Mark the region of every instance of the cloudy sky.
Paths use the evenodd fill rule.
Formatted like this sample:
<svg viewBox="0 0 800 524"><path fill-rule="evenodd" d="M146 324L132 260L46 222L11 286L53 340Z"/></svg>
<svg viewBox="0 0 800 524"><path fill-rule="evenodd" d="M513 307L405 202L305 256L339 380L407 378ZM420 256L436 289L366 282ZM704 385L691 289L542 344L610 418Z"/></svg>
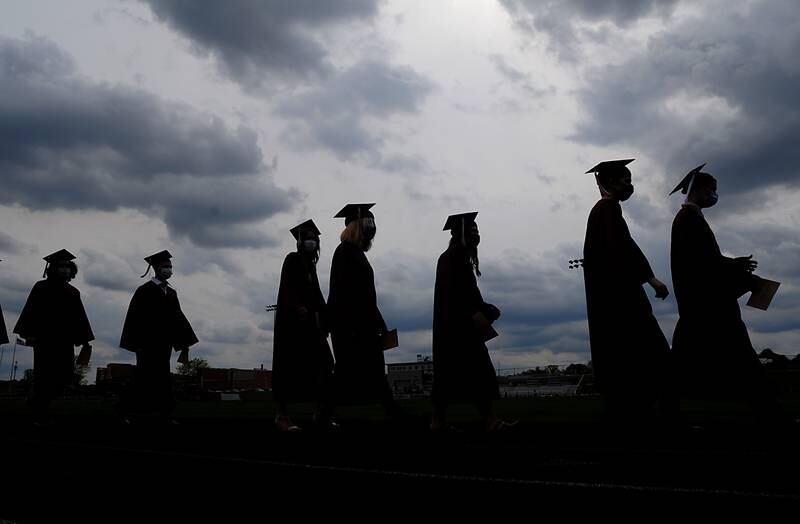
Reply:
<svg viewBox="0 0 800 524"><path fill-rule="evenodd" d="M588 212L598 195L591 176L581 174L599 160L632 157L636 195L623 206L628 223L659 277L671 286L668 263L670 226L682 199L665 196L686 171L704 162L719 181L720 204L706 214L725 253L757 257L761 275L783 281L770 311L743 310L755 346L787 354L800 353L800 148L796 147L800 129L800 11L795 0L604 0L337 0L239 0L192 2L177 0L0 1L0 299L10 331L33 283L41 277L43 255L64 247L78 255L78 286L96 334L94 365L133 360L116 346L127 305L145 267L141 257L166 248L175 255L174 285L201 341L193 352L218 367L271 367L272 317L263 307L275 301L282 259L294 246L287 229L312 217L323 232L319 275L326 296L330 259L343 224L331 218L346 202L374 202L379 234L369 257L375 270L380 304L388 323L400 330L401 347L386 356L395 363L429 353L435 260L450 238L441 229L447 214L478 209L482 236L480 285L486 299L504 311L489 349L499 369L586 361L589 357L582 277L565 262L580 255ZM678 313L672 297L654 308L669 338ZM19 370L31 367L30 351L18 352ZM7 376L10 357L4 357L0 376Z"/></svg>

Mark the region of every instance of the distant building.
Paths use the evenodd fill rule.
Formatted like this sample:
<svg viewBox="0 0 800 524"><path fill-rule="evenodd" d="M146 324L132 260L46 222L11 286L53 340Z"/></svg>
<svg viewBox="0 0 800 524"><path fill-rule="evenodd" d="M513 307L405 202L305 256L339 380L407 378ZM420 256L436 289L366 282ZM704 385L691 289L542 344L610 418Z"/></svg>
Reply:
<svg viewBox="0 0 800 524"><path fill-rule="evenodd" d="M98 386L102 383L119 383L132 380L135 372L135 365L124 363L110 363L105 367L100 367L96 368L96 378L95 382Z"/></svg>
<svg viewBox="0 0 800 524"><path fill-rule="evenodd" d="M124 387L132 382L134 378L135 369L135 365L124 363L110 363L105 367L100 367L96 368L96 374L95 385L98 392L106 394L119 394Z"/></svg>
<svg viewBox="0 0 800 524"><path fill-rule="evenodd" d="M574 396L585 392L586 383L591 381L591 375L567 375L545 374L520 374L500 377L500 395L505 398L551 396Z"/></svg>
<svg viewBox="0 0 800 524"><path fill-rule="evenodd" d="M248 390L262 389L263 390L272 390L272 370L252 369L247 370L230 368L205 368L200 370L200 388L204 391Z"/></svg>
<svg viewBox="0 0 800 524"><path fill-rule="evenodd" d="M420 354L416 362L394 363L387 365L387 379L394 396L400 398L421 398L430 397L432 391L434 371L432 357L422 357Z"/></svg>
<svg viewBox="0 0 800 524"><path fill-rule="evenodd" d="M245 370L239 369L205 368L200 370L199 376L184 376L173 374L175 390L181 391L185 390L222 391L271 390L272 382L272 370L256 369ZM132 382L135 371L135 364L126 364L111 363L104 367L97 367L96 372L96 384L101 390L109 392L117 392L120 387Z"/></svg>

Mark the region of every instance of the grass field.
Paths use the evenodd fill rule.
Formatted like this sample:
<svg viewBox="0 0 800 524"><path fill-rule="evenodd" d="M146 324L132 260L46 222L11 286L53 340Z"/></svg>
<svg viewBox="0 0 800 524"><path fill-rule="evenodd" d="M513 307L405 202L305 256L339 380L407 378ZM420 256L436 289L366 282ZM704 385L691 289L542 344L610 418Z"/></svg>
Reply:
<svg viewBox="0 0 800 524"><path fill-rule="evenodd" d="M602 402L598 396L581 397L552 397L504 399L496 402L497 414L503 418L519 420L522 424L596 424L603 419ZM274 406L268 393L258 393L254 392L237 401L178 401L174 415L179 419L245 419L249 420L270 419L274 416ZM681 410L690 422L712 421L721 424L749 424L753 422L752 410L748 404L735 401L683 401ZM55 418L73 418L113 422L117 418L114 408L115 400L98 397L74 398L56 400L51 407ZM378 421L384 419L383 410L377 405L341 406L337 409L337 420L357 422ZM14 420L22 423L30 414L24 398L0 398L0 416L10 422ZM449 418L454 425L470 424L478 420L478 412L473 406L456 404L449 409ZM427 399L399 400L400 405L410 414L422 418L430 417L431 405ZM311 404L295 404L290 406L293 417L300 421L310 422L315 406ZM793 396L780 399L785 411L792 416L800 418L800 397Z"/></svg>
<svg viewBox="0 0 800 524"><path fill-rule="evenodd" d="M144 419L132 426L122 425L109 399L63 399L52 406L56 425L35 429L23 399L0 399L0 450L5 482L0 489L0 517L20 522L90 521L245 522L263 518L265 509L278 501L308 516L323 516L346 500L362 509L379 505L378 511L401 512L415 508L400 501L425 499L431 509L468 511L474 506L522 508L527 504L555 505L619 516L640 505L665 511L740 509L774 510L800 507L800 455L795 451L800 435L795 427L764 425L753 418L748 406L733 402L685 404L686 423L675 427L657 419L650 423L619 425L606 422L599 398L504 399L496 403L499 415L521 421L515 430L489 435L481 430L477 412L469 406L454 406L450 421L463 431L435 436L426 429L431 406L425 400L400 402L410 416L401 421L386 419L378 406L343 407L338 410L342 431L281 434L272 425L273 407L266 396L245 401L182 401L176 407L177 426L163 425L156 419ZM309 427L314 406L297 404L293 412L299 425ZM788 413L800 414L798 399L783 399ZM62 518L50 519L48 514L56 506ZM209 518L210 512L222 510L225 518ZM188 505L176 505L176 500L193 501ZM84 498L88 505L74 504Z"/></svg>

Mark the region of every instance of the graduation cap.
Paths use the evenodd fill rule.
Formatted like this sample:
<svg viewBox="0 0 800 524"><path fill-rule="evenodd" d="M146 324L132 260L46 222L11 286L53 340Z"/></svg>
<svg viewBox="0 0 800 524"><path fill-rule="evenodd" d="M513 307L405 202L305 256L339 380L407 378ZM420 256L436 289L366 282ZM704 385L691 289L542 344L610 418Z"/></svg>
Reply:
<svg viewBox="0 0 800 524"><path fill-rule="evenodd" d="M164 250L149 256L145 257L144 259L148 264L147 271L139 278L144 278L148 274L151 267L157 267L160 263L168 260L172 258L172 255L166 250Z"/></svg>
<svg viewBox="0 0 800 524"><path fill-rule="evenodd" d="M306 230L310 230L314 232L316 236L320 236L321 233L313 221L310 219L290 229L290 233L293 235L296 240L299 240L299 236L301 232Z"/></svg>
<svg viewBox="0 0 800 524"><path fill-rule="evenodd" d="M695 177L700 173L702 168L707 164L705 163L690 171L681 181L669 194L669 196L680 190L682 194L688 194L693 184Z"/></svg>
<svg viewBox="0 0 800 524"><path fill-rule="evenodd" d="M374 215L368 210L376 204L374 203L362 203L360 204L348 204L333 217L336 218L345 218L345 225L349 225L353 221L362 218L374 218Z"/></svg>
<svg viewBox="0 0 800 524"><path fill-rule="evenodd" d="M466 225L474 223L476 217L479 212L466 212L468 213L463 213L451 215L448 217L442 231L453 230L459 228L463 231Z"/></svg>
<svg viewBox="0 0 800 524"><path fill-rule="evenodd" d="M612 172L624 167L628 164L634 161L636 159L622 159L618 160L604 161L599 163L584 173L587 174L592 173L596 175L603 173Z"/></svg>
<svg viewBox="0 0 800 524"><path fill-rule="evenodd" d="M42 258L46 261L45 270L44 268L43 277L46 276L48 268L52 264L60 262L67 262L75 259L77 257L65 249L61 249Z"/></svg>

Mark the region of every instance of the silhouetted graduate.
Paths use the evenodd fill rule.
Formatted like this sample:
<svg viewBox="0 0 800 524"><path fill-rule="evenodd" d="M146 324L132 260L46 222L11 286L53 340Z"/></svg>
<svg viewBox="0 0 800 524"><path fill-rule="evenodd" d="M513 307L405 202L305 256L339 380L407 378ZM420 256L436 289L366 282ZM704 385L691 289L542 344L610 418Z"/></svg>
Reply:
<svg viewBox="0 0 800 524"><path fill-rule="evenodd" d="M484 301L477 284L475 273L480 274L477 250L480 240L480 235L475 219L477 211L449 216L443 230L452 232L449 248L438 258L434 295L433 334L433 358L434 370L433 399L434 411L431 426L432 431L440 431L446 428L446 410L451 403L472 403L478 406L488 430L504 429L513 425L496 418L492 402L500 397L496 374L485 343L487 338L483 327L499 318L500 312L498 308Z"/></svg>
<svg viewBox="0 0 800 524"><path fill-rule="evenodd" d="M742 319L737 299L757 286L759 278L752 273L758 264L750 257L729 258L723 255L702 210L717 204L717 181L713 176L702 171L704 164L688 173L670 194L680 191L687 196L673 222L671 240L671 269L679 317L674 333L672 350L683 393L688 396L707 397L748 398L761 407L773 408L775 405L761 366Z"/></svg>
<svg viewBox="0 0 800 524"><path fill-rule="evenodd" d="M75 361L74 346L83 345L82 354L88 353L90 341L95 339L78 290L68 283L72 273L70 262L76 258L69 251L62 249L45 257L45 280L38 281L33 287L13 330L34 350L34 388L32 402L39 422L44 422L51 401L73 382Z"/></svg>
<svg viewBox="0 0 800 524"><path fill-rule="evenodd" d="M181 351L179 362L188 363L188 348L199 341L181 309L176 291L167 283L172 274L172 255L166 250L144 258L149 265L143 279L153 267L155 276L137 288L130 302L120 340L120 347L136 353L136 371L133 391L136 398L128 397L122 407L124 411L132 410L156 412L165 417L170 417L174 408L170 362L172 351Z"/></svg>
<svg viewBox="0 0 800 524"><path fill-rule="evenodd" d="M669 346L652 312L652 307L642 286L647 282L656 290L656 297L664 299L668 294L667 287L655 278L647 259L631 236L622 212L620 202L625 201L633 194L630 171L626 166L633 159L602 162L586 172L594 174L602 197L591 210L588 220L584 248L584 272L592 362L596 388L602 393L608 414L633 414L652 405L654 400L664 398L665 378Z"/></svg>
<svg viewBox="0 0 800 524"><path fill-rule="evenodd" d="M334 362L327 340L328 328L326 304L320 289L316 268L320 250L320 231L311 219L289 230L296 240L297 250L286 255L282 269L275 316L273 353L273 397L278 405L277 427L283 431L296 431L300 428L290 420L287 403L314 400L318 405L315 421L324 427L337 427L331 419L332 383Z"/></svg>
<svg viewBox="0 0 800 524"><path fill-rule="evenodd" d="M9 342L5 323L2 311L2 307L0 305L0 345L5 344Z"/></svg>
<svg viewBox="0 0 800 524"><path fill-rule="evenodd" d="M381 403L388 414L396 414L396 409L385 373L385 361L379 338L387 332L387 327L378 308L373 270L365 254L371 247L376 231L374 216L369 210L374 204L347 204L334 218L345 218L346 229L341 234L341 241L334 253L331 267L328 303L331 337L335 361L335 385L337 393L337 403L352 404Z"/></svg>

